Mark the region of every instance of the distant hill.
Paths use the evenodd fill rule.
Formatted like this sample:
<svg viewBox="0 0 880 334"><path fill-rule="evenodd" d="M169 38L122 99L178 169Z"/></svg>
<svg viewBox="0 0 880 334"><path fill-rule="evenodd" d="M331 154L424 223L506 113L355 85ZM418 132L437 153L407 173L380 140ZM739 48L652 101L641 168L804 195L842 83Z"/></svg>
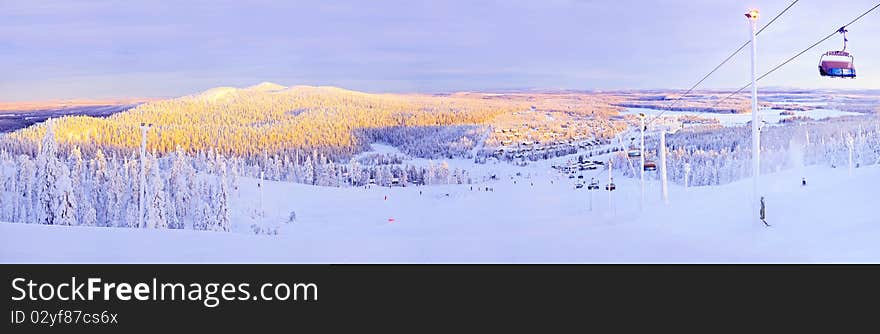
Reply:
<svg viewBox="0 0 880 334"><path fill-rule="evenodd" d="M96 100L86 99L64 100L33 101L15 102L0 102L0 113L12 111L19 112L23 111L46 110L56 110L69 108L82 107L109 106L126 105L137 104L156 100L157 99L135 98L127 99L108 99Z"/></svg>
<svg viewBox="0 0 880 334"><path fill-rule="evenodd" d="M40 123L50 118L56 118L68 116L81 116L104 117L131 109L149 100L143 99L127 99L123 100L70 100L0 103L0 134L28 127L34 124Z"/></svg>
<svg viewBox="0 0 880 334"><path fill-rule="evenodd" d="M267 82L244 88L220 87L177 98L147 102L129 110L104 118L77 116L60 118L56 124L56 138L63 143L130 150L140 145L140 123L150 123L154 125L149 135L149 149L160 153L172 151L178 146L191 152L213 149L221 153L245 156L294 150L324 150L333 153L348 154L359 151L364 144L356 136L355 130L399 126L427 126L471 124L485 124L498 115L528 108L525 102L473 97L447 97L413 94L370 94L333 87L296 86L288 87ZM15 131L8 139L36 144L46 131L42 125Z"/></svg>

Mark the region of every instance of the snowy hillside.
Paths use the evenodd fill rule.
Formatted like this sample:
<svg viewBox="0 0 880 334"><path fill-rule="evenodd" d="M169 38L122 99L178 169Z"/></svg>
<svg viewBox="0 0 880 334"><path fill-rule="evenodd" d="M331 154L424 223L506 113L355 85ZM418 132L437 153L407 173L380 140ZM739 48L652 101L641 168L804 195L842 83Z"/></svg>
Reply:
<svg viewBox="0 0 880 334"><path fill-rule="evenodd" d="M575 189L570 179L548 172L546 166L533 165L526 168L506 167L500 180L474 185L455 185L396 188L333 188L267 181L264 196L268 222L285 222L290 211L296 211L296 222L280 224L279 236L249 234L245 217L234 217L234 233L175 230L49 226L33 224L0 223L0 262L344 262L503 262L700 262L876 262L880 255L877 239L880 223L876 215L875 186L880 183L880 169L876 166L855 169L851 177L845 168L810 167L765 175L768 220L773 226L765 229L745 201L751 192L749 179L719 186L689 188L671 186L669 206L661 204L658 185L649 182L646 208L639 212L638 180L617 177L618 190L613 193L614 209L610 209L606 190L595 191L591 213L587 188ZM255 179L242 178L242 191L232 205L244 205L259 198ZM800 186L801 177L806 177L808 186Z"/></svg>
<svg viewBox="0 0 880 334"><path fill-rule="evenodd" d="M151 103L103 120L79 117L56 120L0 137L0 222L0 262L744 262L867 262L880 260L880 247L874 247L873 185L880 184L880 121L873 115L849 112L817 104L782 105L761 114L761 170L770 229L759 222L750 186L751 132L743 116L681 112L653 113L658 122L642 129L635 109L619 113L607 104L615 98L599 94L425 95L386 95L361 93L329 87L282 86L264 83L245 88L216 88L197 95ZM661 203L659 181L665 169L671 203ZM638 178L644 170L648 196L643 203ZM640 128L647 132L643 151L636 146ZM616 191L604 191L612 172Z"/></svg>

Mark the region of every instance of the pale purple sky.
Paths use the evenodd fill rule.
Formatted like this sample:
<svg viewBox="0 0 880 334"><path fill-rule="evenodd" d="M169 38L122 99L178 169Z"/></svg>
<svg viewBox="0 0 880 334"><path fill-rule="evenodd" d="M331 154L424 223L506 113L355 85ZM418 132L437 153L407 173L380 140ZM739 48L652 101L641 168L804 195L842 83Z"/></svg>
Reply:
<svg viewBox="0 0 880 334"><path fill-rule="evenodd" d="M161 97L185 95L218 86L249 86L266 80L285 85L330 85L371 92L431 92L536 88L545 89L614 89L687 88L748 38L747 22L742 13L751 6L762 10L764 24L792 0L668 0L396 1L220 1L56 1L0 0L0 101L72 98ZM758 38L760 73L820 39L876 4L879 0L802 0ZM851 27L849 50L855 54L859 78L855 80L820 79L816 67L820 53L841 47L842 38L836 36L764 80L761 85L812 88L880 88L880 8ZM748 81L748 52L743 52L705 83L705 88L737 88Z"/></svg>

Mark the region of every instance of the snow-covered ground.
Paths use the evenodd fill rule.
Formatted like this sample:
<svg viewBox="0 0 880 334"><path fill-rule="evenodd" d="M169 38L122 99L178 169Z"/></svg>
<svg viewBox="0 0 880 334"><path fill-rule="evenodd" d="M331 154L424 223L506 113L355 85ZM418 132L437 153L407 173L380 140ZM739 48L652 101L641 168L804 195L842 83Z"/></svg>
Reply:
<svg viewBox="0 0 880 334"><path fill-rule="evenodd" d="M812 167L790 170L763 176L770 228L763 227L748 201L752 182L748 179L726 185L685 189L671 184L669 205L661 204L658 183L648 182L644 210L640 210L638 180L615 176L618 190L613 193L613 210L606 190L594 191L591 212L589 191L572 187L575 181L550 170L548 161L519 167L502 164L491 166L501 179L481 184L439 186L396 188L330 188L280 182L267 182L263 197L265 210L270 213L262 224L281 226L279 236L255 235L248 233L251 222L240 207L234 212L234 233L169 230L49 226L33 224L0 223L0 262L111 262L118 263L189 262L232 263L244 262L325 263L444 263L448 262L529 263L661 262L666 263L763 262L880 262L880 220L876 213L876 187L880 182L880 168L873 166L853 170ZM260 197L254 179L241 179L242 190L234 205L252 207ZM584 173L586 180L596 176L604 186L608 176L601 171ZM291 210L296 212L297 222L285 224ZM801 177L806 177L809 186L800 186Z"/></svg>

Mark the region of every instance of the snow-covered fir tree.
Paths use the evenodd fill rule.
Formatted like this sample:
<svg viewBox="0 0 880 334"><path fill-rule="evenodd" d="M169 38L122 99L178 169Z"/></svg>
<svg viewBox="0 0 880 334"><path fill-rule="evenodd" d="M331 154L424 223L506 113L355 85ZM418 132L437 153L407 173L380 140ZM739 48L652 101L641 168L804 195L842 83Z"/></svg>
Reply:
<svg viewBox="0 0 880 334"><path fill-rule="evenodd" d="M37 222L37 217L34 205L36 202L36 192L34 188L36 181L36 166L33 160L29 157L21 154L18 158L18 177L17 182L18 188L16 192L18 200L17 208L17 222L26 223L32 223Z"/></svg>
<svg viewBox="0 0 880 334"><path fill-rule="evenodd" d="M221 158L219 162L218 169L219 176L217 179L218 189L214 194L214 202L216 205L216 223L213 227L213 231L220 231L227 232L231 230L231 221L229 203L230 205L230 193L228 183L228 178L226 162Z"/></svg>
<svg viewBox="0 0 880 334"><path fill-rule="evenodd" d="M188 157L179 146L171 157L171 163L168 183L169 201L169 228L178 229L182 229L191 224L193 207L194 203L193 198L193 182L195 178L195 172Z"/></svg>
<svg viewBox="0 0 880 334"><path fill-rule="evenodd" d="M161 176L158 162L154 156L149 157L147 184L149 191L147 191L147 200L145 204L145 224L147 228L157 228L161 229L168 228L168 217L167 210L166 195L163 178Z"/></svg>
<svg viewBox="0 0 880 334"><path fill-rule="evenodd" d="M38 201L37 210L37 219L39 223L49 225L75 225L76 220L75 215L76 202L72 190L68 169L58 156L58 150L53 129L54 120L49 120L46 133L41 145L36 164L37 194Z"/></svg>

